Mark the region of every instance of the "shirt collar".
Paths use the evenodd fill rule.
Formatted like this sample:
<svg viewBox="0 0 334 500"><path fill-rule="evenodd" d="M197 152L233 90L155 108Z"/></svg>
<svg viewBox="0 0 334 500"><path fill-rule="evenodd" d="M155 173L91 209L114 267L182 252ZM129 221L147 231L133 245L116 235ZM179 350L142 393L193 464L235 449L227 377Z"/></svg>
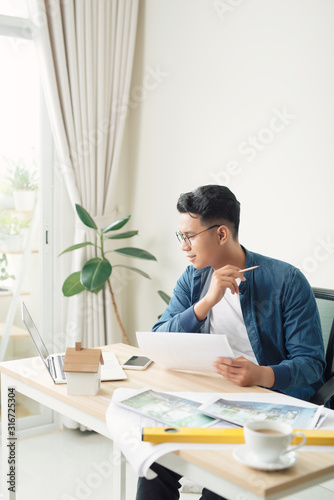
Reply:
<svg viewBox="0 0 334 500"><path fill-rule="evenodd" d="M247 250L244 246L241 245L242 249L245 251L246 255L246 261L245 268L251 267L256 264L254 264L254 259L252 253L248 251ZM246 276L246 281L242 281L239 286L239 291L242 295L246 290L248 285L248 281Z"/></svg>

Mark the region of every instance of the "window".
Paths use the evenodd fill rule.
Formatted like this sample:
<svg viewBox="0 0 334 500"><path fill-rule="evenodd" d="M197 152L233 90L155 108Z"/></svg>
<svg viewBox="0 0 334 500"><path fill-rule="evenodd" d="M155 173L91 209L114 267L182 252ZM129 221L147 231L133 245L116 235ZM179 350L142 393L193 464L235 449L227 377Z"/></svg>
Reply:
<svg viewBox="0 0 334 500"><path fill-rule="evenodd" d="M41 311L47 307L42 301L45 274L40 271L47 265L44 245L45 213L49 213L49 205L40 210L41 205L52 198L50 194L52 180L49 174L45 175L52 160L52 139L40 86L38 66L33 43L30 37L29 21L24 0L0 1L0 60L2 69L0 83L0 255L0 330L1 334L0 355L3 360L37 356L37 352L21 320L21 300L25 302L37 325L41 324ZM17 408L18 412L18 430L51 422L51 412L41 408L39 404L18 394ZM47 143L48 148L40 148ZM44 169L41 175L41 163Z"/></svg>

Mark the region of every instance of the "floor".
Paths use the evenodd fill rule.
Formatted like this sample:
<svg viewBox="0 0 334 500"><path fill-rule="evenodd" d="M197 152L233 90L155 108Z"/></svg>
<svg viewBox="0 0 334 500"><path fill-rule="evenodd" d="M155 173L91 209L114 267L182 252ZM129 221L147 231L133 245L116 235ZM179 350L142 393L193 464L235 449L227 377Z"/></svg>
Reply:
<svg viewBox="0 0 334 500"><path fill-rule="evenodd" d="M18 462L17 473L17 489L16 500L69 500L112 500L112 490L111 441L93 432L84 432L67 429L46 434L18 440L16 449ZM127 465L127 483L126 500L135 500L137 477L131 467ZM288 497L291 500L314 500L318 495L311 489ZM326 482L322 488L324 500L334 500L334 480ZM181 500L198 500L201 495L190 493L181 493Z"/></svg>
<svg viewBox="0 0 334 500"><path fill-rule="evenodd" d="M67 429L29 438L21 439L17 442L17 491L16 500L68 500L112 500L112 467L111 463L112 453L112 444L109 440L93 432L85 432ZM137 477L132 468L127 465L126 500L135 500L136 490ZM182 500L198 500L200 494L184 493L180 496Z"/></svg>

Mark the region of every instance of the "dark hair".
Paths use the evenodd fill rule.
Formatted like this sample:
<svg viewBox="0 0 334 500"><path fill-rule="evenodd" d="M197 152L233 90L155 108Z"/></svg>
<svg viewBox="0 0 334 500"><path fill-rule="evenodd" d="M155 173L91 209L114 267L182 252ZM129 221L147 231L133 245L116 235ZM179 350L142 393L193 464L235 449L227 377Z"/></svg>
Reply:
<svg viewBox="0 0 334 500"><path fill-rule="evenodd" d="M227 226L232 232L233 237L236 238L238 234L240 215L240 204L233 193L227 187L218 185L206 185L196 189L191 192L181 194L177 203L177 210L181 213L186 213L195 214L200 216L200 221L209 224L219 223Z"/></svg>

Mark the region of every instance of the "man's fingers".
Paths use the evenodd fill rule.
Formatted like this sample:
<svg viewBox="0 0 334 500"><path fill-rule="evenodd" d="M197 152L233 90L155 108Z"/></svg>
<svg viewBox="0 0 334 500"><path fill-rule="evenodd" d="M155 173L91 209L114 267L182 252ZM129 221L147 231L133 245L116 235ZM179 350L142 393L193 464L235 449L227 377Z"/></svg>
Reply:
<svg viewBox="0 0 334 500"><path fill-rule="evenodd" d="M241 369L245 368L245 358L242 356L238 356L237 358L219 357L213 362L213 366L215 367L217 372L225 376L229 377L234 376L236 377L240 375Z"/></svg>
<svg viewBox="0 0 334 500"><path fill-rule="evenodd" d="M237 293L238 295L239 291L239 288L234 278L229 276L221 276L219 279L220 286L223 288L228 288L231 290L232 294Z"/></svg>
<svg viewBox="0 0 334 500"><path fill-rule="evenodd" d="M247 281L240 269L234 266L233 266L228 265L223 267L216 270L214 274L227 277L233 277L234 279L239 278L243 281Z"/></svg>
<svg viewBox="0 0 334 500"><path fill-rule="evenodd" d="M239 356L235 358L223 357L217 357L215 363L216 364L220 364L230 366L238 367L242 366L242 360L245 359L241 356Z"/></svg>

